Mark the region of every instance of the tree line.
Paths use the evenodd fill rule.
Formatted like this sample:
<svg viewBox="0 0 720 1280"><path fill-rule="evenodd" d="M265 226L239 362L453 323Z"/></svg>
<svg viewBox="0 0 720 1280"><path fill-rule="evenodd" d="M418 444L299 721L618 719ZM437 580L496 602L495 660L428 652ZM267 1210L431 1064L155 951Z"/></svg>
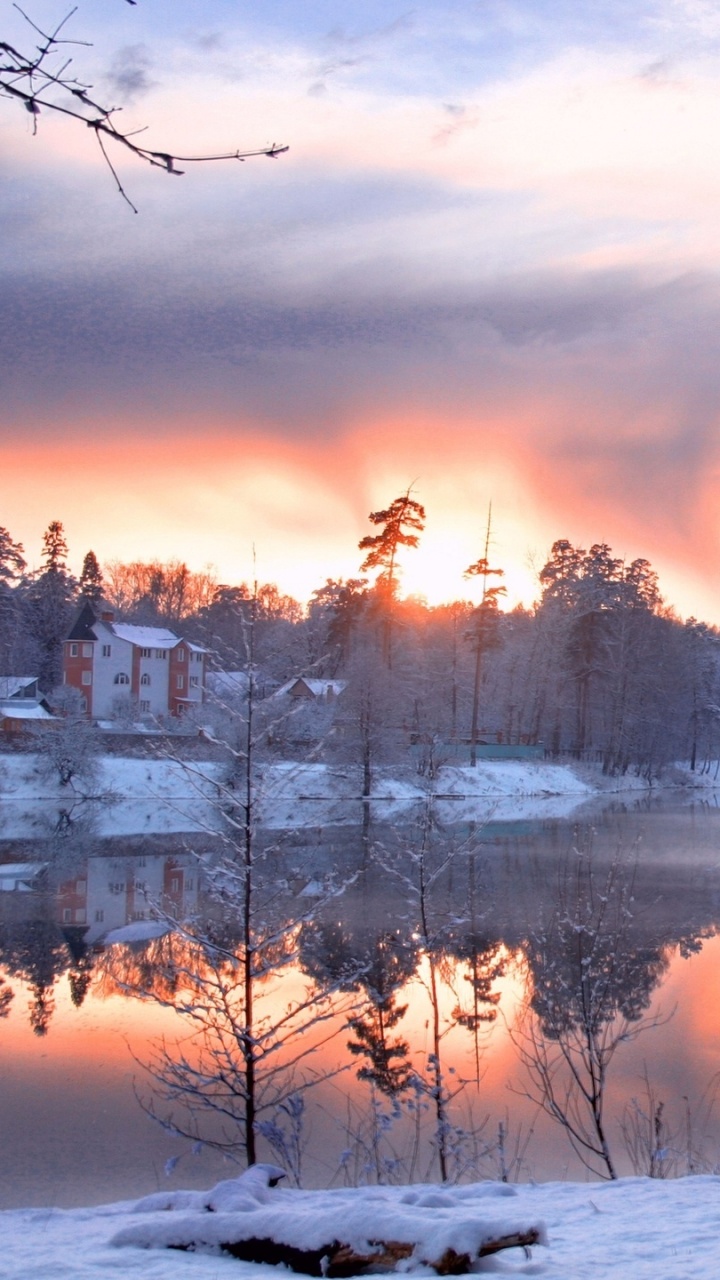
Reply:
<svg viewBox="0 0 720 1280"><path fill-rule="evenodd" d="M210 569L195 573L181 560L99 564L92 550L86 554L79 579L68 569L68 548L62 524L54 520L43 535L41 568L29 573L22 545L0 527L0 674L37 675L46 694L62 682L62 642L82 601L112 608L118 621L172 627L210 651L215 668L241 671L247 664L250 629L255 687L270 691L295 675L344 681L346 687L333 710L316 706L294 717L283 745L298 751L336 725L329 749L361 761L368 785L373 770L405 753L420 773L430 774L445 761L475 763L480 743L542 745L547 755L599 762L609 775L632 769L651 778L672 760L686 760L693 769L708 768L720 749L720 636L716 628L692 618L683 623L662 599L655 571L645 558L626 563L604 542L585 548L557 539L538 575L538 597L533 607L502 611L502 568L489 564L490 522L482 554L468 566L465 577L483 582L480 604L463 599L437 606L401 594L401 558L419 545L426 514L409 490L369 518L377 531L360 540L361 561L357 578L327 580L314 591L306 608L272 584L222 584Z"/></svg>

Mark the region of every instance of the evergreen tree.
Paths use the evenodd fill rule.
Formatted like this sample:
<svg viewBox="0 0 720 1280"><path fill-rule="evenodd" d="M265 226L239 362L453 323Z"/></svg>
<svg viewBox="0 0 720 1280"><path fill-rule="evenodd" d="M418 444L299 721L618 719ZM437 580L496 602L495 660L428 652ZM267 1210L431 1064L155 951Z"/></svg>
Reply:
<svg viewBox="0 0 720 1280"><path fill-rule="evenodd" d="M7 529L0 527L0 674L13 674L20 661L20 634L22 626L21 594L19 589L26 566L22 545L13 541Z"/></svg>
<svg viewBox="0 0 720 1280"><path fill-rule="evenodd" d="M77 589L77 582L67 568L66 562L68 551L63 526L59 521L52 521L43 537L43 567L34 575L27 594L28 628L35 645L37 660L37 672L42 688L48 691L62 682L62 643L70 627Z"/></svg>
<svg viewBox="0 0 720 1280"><path fill-rule="evenodd" d="M411 498L409 488L405 493L396 498L387 509L370 513L369 518L375 526L383 526L380 532L374 535L367 535L360 540L359 548L368 552L361 566L361 572L377 568L379 572L375 585L376 600L383 621L383 655L388 668L392 665L391 643L393 614L398 585L398 552L401 547L417 548L425 523L425 511L424 506Z"/></svg>
<svg viewBox="0 0 720 1280"><path fill-rule="evenodd" d="M79 593L81 597L95 607L99 606L104 596L104 582L102 572L95 553L90 549L84 559L79 584Z"/></svg>

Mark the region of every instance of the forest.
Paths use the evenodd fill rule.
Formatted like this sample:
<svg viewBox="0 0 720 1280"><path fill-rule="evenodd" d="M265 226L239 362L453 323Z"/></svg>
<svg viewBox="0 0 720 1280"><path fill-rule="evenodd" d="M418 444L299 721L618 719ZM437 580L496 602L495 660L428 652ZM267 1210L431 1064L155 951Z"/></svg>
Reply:
<svg viewBox="0 0 720 1280"><path fill-rule="evenodd" d="M622 560L603 542L584 548L558 538L538 574L538 595L533 607L503 611L503 569L489 562L490 525L483 554L465 572L483 585L479 605L464 599L434 607L401 593L401 559L420 543L425 509L406 492L369 518L376 531L361 539L358 578L325 581L313 593L306 607L271 584L219 582L211 570L192 572L182 560L100 564L92 550L85 555L79 580L68 570L68 548L62 523L53 521L44 534L41 568L28 573L23 546L0 527L0 675L38 675L42 690L62 711L62 644L83 601L112 608L118 621L168 627L207 649L215 671L252 671L252 688L261 699L298 675L344 682L336 705L298 712L277 746L294 755L322 741L325 754L361 753L364 771L407 758L420 773L430 774L444 762L475 763L476 746L486 743L541 747L548 758L570 758L597 764L610 776L633 771L651 780L673 761L687 761L693 770L709 769L720 748L720 638L717 629L693 618L681 621L661 596L656 572L646 559Z"/></svg>

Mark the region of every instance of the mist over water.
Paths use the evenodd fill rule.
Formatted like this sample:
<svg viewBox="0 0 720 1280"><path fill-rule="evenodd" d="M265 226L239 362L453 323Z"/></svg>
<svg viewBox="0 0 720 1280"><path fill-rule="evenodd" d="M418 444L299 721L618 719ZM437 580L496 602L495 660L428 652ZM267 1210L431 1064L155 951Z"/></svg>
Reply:
<svg viewBox="0 0 720 1280"><path fill-rule="evenodd" d="M572 987L575 957L556 929L569 878L590 858L594 888L601 896L610 870L620 883L627 927L593 952L613 975L611 999L632 1028L650 1017L659 1023L619 1046L608 1071L606 1126L621 1174L634 1171L619 1128L627 1106L642 1108L649 1082L680 1144L690 1110L708 1169L718 1157L718 1134L702 1108L718 1064L717 930L720 913L719 809L712 794L706 801L654 800L586 807L582 821L537 820L452 823L411 810L399 818L257 831L258 894L292 943L292 958L275 989L271 974L260 993L277 1016L310 985L333 987L339 1008L301 1068L326 1078L306 1094L302 1125L302 1179L305 1185L438 1177L432 1027L437 1017L443 1082L454 1141L452 1177L499 1177L497 1135L502 1124L513 1178L587 1177L563 1133L522 1096L529 1083L511 1036L525 995L556 990L561 1004ZM89 821L59 835L1 841L2 864L27 868L0 892L0 976L13 996L0 1023L2 1167L0 1197L3 1206L90 1203L137 1196L160 1186L208 1185L235 1167L206 1147L198 1150L150 1121L135 1096L149 1097L144 1064L159 1036L188 1048L188 1027L174 1010L127 994L142 980L151 991L174 943L171 936L142 938L158 908L178 918L210 919L214 909L206 872L220 852L212 832L101 836ZM367 1052L379 1008L402 1012L383 1034L398 1053L382 1061L406 1068L414 1087L384 1092L380 1058ZM425 881L425 926L418 922L418 885ZM347 1023L360 1017L370 1039ZM136 932L112 939L131 923Z"/></svg>

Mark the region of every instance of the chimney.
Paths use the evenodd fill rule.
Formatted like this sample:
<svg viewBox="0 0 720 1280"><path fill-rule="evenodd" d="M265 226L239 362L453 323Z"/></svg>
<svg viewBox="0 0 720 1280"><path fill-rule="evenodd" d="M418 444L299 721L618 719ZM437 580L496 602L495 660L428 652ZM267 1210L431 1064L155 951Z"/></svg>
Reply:
<svg viewBox="0 0 720 1280"><path fill-rule="evenodd" d="M114 620L114 610L105 610L101 611L100 617L100 621L107 623L112 623Z"/></svg>

